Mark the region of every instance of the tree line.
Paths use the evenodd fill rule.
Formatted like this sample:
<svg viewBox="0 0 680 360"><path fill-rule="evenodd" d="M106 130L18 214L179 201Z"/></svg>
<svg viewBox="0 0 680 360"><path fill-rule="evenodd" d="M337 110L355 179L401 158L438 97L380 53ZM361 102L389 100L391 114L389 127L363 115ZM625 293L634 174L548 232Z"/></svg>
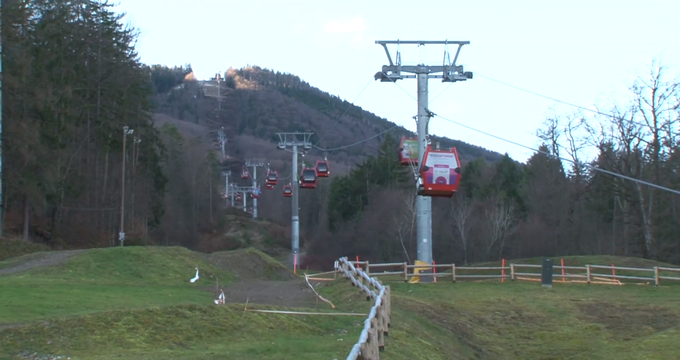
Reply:
<svg viewBox="0 0 680 360"><path fill-rule="evenodd" d="M24 238L36 238L59 247L105 246L117 244L121 220L121 198L125 196L124 223L129 243L144 242L153 237L168 242L179 243L182 237L197 231L198 219L208 219L218 205L210 206L219 195L208 188L216 177L214 162L202 138L183 141L172 124L159 128L153 126L154 93L169 90L181 83L191 67L178 67L168 72L158 66L150 67L141 63L135 49L137 30L123 25L122 16L107 2L84 0L3 1L2 41L3 45L3 222L6 232L23 234ZM167 206L169 201L190 214L170 216L175 210ZM201 193L188 201L178 194L187 194ZM191 171L184 171L185 164L191 164Z"/></svg>

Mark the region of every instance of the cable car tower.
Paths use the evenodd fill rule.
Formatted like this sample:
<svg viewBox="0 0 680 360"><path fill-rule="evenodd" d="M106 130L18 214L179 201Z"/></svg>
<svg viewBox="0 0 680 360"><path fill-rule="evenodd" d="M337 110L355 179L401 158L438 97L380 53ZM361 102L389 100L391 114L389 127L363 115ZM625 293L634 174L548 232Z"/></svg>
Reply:
<svg viewBox="0 0 680 360"><path fill-rule="evenodd" d="M256 191L257 187L257 167L264 167L266 163L262 160L246 160L246 167L253 167L252 178L252 191ZM257 208L258 210L257 203L258 205L257 197L253 196L253 206L252 204L253 213L252 211L253 219L257 219L258 213Z"/></svg>
<svg viewBox="0 0 680 360"><path fill-rule="evenodd" d="M225 176L225 187L224 196L227 201L227 205L229 202L229 197L232 195L230 190L231 188L229 182L229 178L231 175L231 171L223 171L222 174L223 175ZM233 206L233 202L231 205Z"/></svg>
<svg viewBox="0 0 680 360"><path fill-rule="evenodd" d="M222 93L222 82L224 82L222 76L219 72L215 74L214 78L206 81L201 81L198 83L202 86L204 95L210 97L217 98L218 102L218 107L217 111L222 111L221 105L222 99L227 98Z"/></svg>
<svg viewBox="0 0 680 360"><path fill-rule="evenodd" d="M313 133L299 133L276 133L279 137L280 141L277 146L279 150L284 150L289 147L293 149L292 164L292 170L291 181L298 181L298 147L302 147L303 151L305 152L311 149L313 145L310 139ZM294 270L299 261L296 259L299 254L299 212L298 195L299 191L292 191L292 222L291 226L292 248L292 252L291 263Z"/></svg>
<svg viewBox="0 0 680 360"><path fill-rule="evenodd" d="M223 162L226 158L226 149L227 139L224 131L224 127L222 126L218 131L218 142L219 142L222 154L222 160Z"/></svg>
<svg viewBox="0 0 680 360"><path fill-rule="evenodd" d="M433 114L428 108L428 79L442 79L442 82L452 82L465 81L473 78L472 72L464 72L463 65L456 65L457 58L463 45L468 45L470 41L405 41L395 40L393 41L374 41L384 48L389 64L382 66L382 71L377 72L373 78L382 82L395 82L402 79L411 78L417 78L417 94L418 110L417 114L418 150L418 165L423 164L423 158L428 148L428 123ZM417 223L417 259L428 264L432 264L432 219L431 196L418 195L416 199ZM442 66L431 66L422 64L414 65L402 65L401 60L400 45L445 45L444 57ZM393 60L387 47L388 44L397 44L396 59L396 64ZM457 49L452 61L448 49L448 45L457 45ZM433 281L430 277L421 277L421 281ZM406 75L402 73L411 73L415 75ZM442 75L434 75L439 72Z"/></svg>

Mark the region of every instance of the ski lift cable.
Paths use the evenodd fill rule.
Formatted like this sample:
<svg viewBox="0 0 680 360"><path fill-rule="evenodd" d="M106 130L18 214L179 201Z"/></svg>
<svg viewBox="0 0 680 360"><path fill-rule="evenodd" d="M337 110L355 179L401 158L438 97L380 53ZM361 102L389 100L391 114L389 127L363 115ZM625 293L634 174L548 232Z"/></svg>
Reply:
<svg viewBox="0 0 680 360"><path fill-rule="evenodd" d="M613 118L618 120L620 118L613 114L604 113L600 111L592 109L579 105L571 103L548 96L529 90L486 76L477 72L474 74L483 78L496 83L527 93L549 100L569 106L590 112L596 114L607 117ZM633 121L629 121L633 124L640 126L648 127L650 125L639 122Z"/></svg>
<svg viewBox="0 0 680 360"><path fill-rule="evenodd" d="M571 163L578 166L579 165L595 171L601 172L606 174L624 179L665 191L680 195L680 191L628 176L596 167L588 164L578 162L574 160L557 156L547 152L506 139L472 127L435 114L433 115L454 124L485 135L532 151L540 153L552 158Z"/></svg>
<svg viewBox="0 0 680 360"><path fill-rule="evenodd" d="M596 167L585 163L579 163L573 160L556 156L552 154L497 136L460 123L442 116L434 114L436 116L444 120L471 130L497 139L532 151L541 153L547 156L574 164L583 166L589 169L631 181L665 191L680 195L680 191L642 180ZM596 113L604 116L613 117L613 115L604 113L576 105L526 90L480 75L481 76L486 78L523 91L568 105ZM389 79L396 85L412 98L417 101L417 99L402 87L397 84L395 80Z"/></svg>
<svg viewBox="0 0 680 360"><path fill-rule="evenodd" d="M407 121L405 120L375 135L360 141L347 145L330 149L318 147L320 140L315 144L311 146L321 151L326 152L335 151L344 149L358 145L371 140L380 136L402 125ZM407 91L397 84L395 80L389 79L394 83L413 99L417 102L417 99ZM367 88L370 83L374 81L374 77L372 77L368 84L364 88L354 101L356 102L363 91ZM329 133L330 129L329 130L321 139L323 139ZM345 112L347 112L352 105L351 103ZM290 150L286 149L286 151L293 152Z"/></svg>
<svg viewBox="0 0 680 360"><path fill-rule="evenodd" d="M315 145L313 147L321 151L328 152L344 149L358 145L366 142L376 138L394 129L403 125L407 120L405 120L400 123L396 124L389 128L377 134L370 137L354 143L347 145L339 147L327 149L325 148L321 148Z"/></svg>
<svg viewBox="0 0 680 360"><path fill-rule="evenodd" d="M336 120L333 124L326 132L323 136L319 138L315 145L318 145L330 132L340 121L341 119L349 110L360 97L367 88L374 80L373 76L372 75L368 82L353 101L349 104L345 110Z"/></svg>

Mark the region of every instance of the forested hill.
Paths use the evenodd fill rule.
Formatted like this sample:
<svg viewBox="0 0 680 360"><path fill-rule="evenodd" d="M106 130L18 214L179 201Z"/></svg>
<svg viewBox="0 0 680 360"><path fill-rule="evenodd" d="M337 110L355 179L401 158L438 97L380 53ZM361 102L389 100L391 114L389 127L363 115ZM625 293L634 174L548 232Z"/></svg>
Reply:
<svg viewBox="0 0 680 360"><path fill-rule="evenodd" d="M224 73L220 86L220 94L223 98L219 107L224 111L219 111L217 99L208 95L216 96L218 82L213 78L207 85L192 81L185 81L185 77L191 70L189 66L170 68L154 65L152 72L157 95L157 111L187 121L196 123L209 122L212 127L226 126L229 135L250 135L272 141L278 141L277 132L313 132L312 143L324 136L320 147L330 149L345 146L365 139L374 138L358 145L332 152L329 156L342 163L360 161L365 155L376 155L380 143L384 140L387 133L398 140L402 135L416 136L405 128L317 88L294 75L261 68L256 66L249 66L238 70L231 68ZM432 142L439 142L442 147L456 146L463 163L481 157L492 162L500 159L501 155L483 148L457 140L432 136Z"/></svg>

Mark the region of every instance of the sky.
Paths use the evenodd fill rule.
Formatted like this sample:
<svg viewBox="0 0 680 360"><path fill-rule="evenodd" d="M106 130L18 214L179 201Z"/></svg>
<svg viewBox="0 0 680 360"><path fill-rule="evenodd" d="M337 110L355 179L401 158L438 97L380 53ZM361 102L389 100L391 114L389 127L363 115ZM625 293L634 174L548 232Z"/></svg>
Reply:
<svg viewBox="0 0 680 360"><path fill-rule="evenodd" d="M316 87L414 131L417 108L416 79L399 80L397 84L374 81L372 76L389 62L383 49L375 40L438 40L471 41L461 49L457 64L476 75L466 82L443 83L438 79L429 80L430 110L439 116L535 149L541 141L535 136L547 115L575 111L571 107L497 83L489 78L566 102L593 109L596 104L625 101L628 87L636 77L645 73L655 59L674 70L680 70L680 47L676 44L680 30L680 0L605 0L427 1L291 0L287 1L181 0L118 0L118 11L126 12L126 21L140 31L138 49L142 62L149 64L182 65L190 63L198 79L206 79L231 67L254 65L296 75ZM429 124L429 133L460 140L511 156L516 160L524 162L532 155L532 151L434 117ZM445 48L441 45L401 45L402 64L441 65ZM456 46L449 45L449 50L455 55ZM389 49L394 59L396 47Z"/></svg>

